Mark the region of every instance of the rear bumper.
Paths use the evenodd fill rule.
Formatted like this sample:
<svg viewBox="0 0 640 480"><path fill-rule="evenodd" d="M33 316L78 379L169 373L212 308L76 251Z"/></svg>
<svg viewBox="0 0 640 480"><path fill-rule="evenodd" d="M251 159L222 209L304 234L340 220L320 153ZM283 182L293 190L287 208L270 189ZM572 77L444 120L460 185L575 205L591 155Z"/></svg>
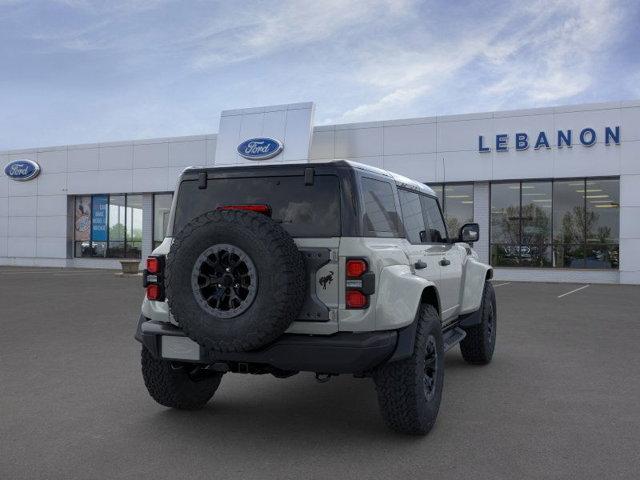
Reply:
<svg viewBox="0 0 640 480"><path fill-rule="evenodd" d="M186 336L180 328L168 323L152 321L141 315L135 336L155 357L198 363L209 364L221 362L226 363L269 366L284 371L306 371L329 374L350 373L358 374L365 373L386 361L393 356L398 344L398 331L389 331L358 333L342 332L326 336L316 335L284 334L274 342L258 350L235 353L207 352ZM162 337L181 337L168 340L163 341Z"/></svg>

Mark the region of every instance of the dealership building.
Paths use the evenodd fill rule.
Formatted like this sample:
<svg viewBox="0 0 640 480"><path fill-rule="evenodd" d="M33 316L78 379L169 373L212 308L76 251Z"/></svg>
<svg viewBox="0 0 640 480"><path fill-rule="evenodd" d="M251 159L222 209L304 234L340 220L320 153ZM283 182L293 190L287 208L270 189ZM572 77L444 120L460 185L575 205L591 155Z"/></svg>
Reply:
<svg viewBox="0 0 640 480"><path fill-rule="evenodd" d="M439 197L451 236L466 222L479 222L482 238L474 245L482 260L494 265L496 279L640 284L640 100L607 103L317 126L313 125L314 103L304 103L223 111L217 134L24 149L0 152L0 265L117 268L121 258L145 258L164 236L174 188L181 171L188 166L209 166L257 163L243 158L240 146L253 139L274 141L279 147L275 155L261 162L321 162L345 159L389 170L429 184Z"/></svg>

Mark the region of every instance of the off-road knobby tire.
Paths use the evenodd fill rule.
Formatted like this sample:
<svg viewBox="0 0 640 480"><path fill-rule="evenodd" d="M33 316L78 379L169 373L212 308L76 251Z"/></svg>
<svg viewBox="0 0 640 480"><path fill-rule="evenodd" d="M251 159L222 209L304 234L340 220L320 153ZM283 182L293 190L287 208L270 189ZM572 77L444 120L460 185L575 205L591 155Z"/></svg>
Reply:
<svg viewBox="0 0 640 480"><path fill-rule="evenodd" d="M229 210L219 211L215 210L204 214L190 221L175 237L167 259L165 286L171 313L187 335L207 350L221 352L236 352L253 350L268 344L284 333L300 312L305 298L306 280L304 259L293 240L283 228L265 215L249 211ZM229 244L241 249L250 257L257 271L257 293L248 309L233 318L220 318L198 305L191 283L191 273L199 255L214 244Z"/></svg>
<svg viewBox="0 0 640 480"><path fill-rule="evenodd" d="M416 335L413 355L407 359L386 364L378 368L374 373L373 377L376 387L380 409L387 426L396 431L407 434L424 435L430 431L436 420L441 400L444 377L444 351L441 322L437 311L432 305L422 304L418 313ZM437 349L436 389L431 401L427 399L423 386L426 349L426 343L429 335L434 335Z"/></svg>
<svg viewBox="0 0 640 480"><path fill-rule="evenodd" d="M460 344L461 353L465 361L471 364L482 365L487 364L491 361L495 347L497 314L496 307L495 292L491 282L486 281L484 286L481 307L481 321L479 324L465 328L466 336ZM492 322L492 328L490 328L490 322Z"/></svg>
<svg viewBox="0 0 640 480"><path fill-rule="evenodd" d="M142 371L145 384L150 395L155 401L164 406L177 409L194 410L204 407L213 396L221 381L223 374L215 372L206 372L201 378L194 381L190 373L196 366L192 364L172 362L154 358L150 352L143 345L141 357Z"/></svg>

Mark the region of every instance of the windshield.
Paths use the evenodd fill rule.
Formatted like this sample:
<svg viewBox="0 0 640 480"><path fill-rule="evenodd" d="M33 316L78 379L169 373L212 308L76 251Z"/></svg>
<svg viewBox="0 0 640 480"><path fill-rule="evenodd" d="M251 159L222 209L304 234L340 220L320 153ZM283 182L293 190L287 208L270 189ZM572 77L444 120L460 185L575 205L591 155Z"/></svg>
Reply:
<svg viewBox="0 0 640 480"><path fill-rule="evenodd" d="M340 194L338 177L334 175L315 175L313 185L305 185L304 176L281 176L208 179L207 189L199 189L197 180L185 180L180 183L176 204L172 231L175 235L191 220L196 217L225 205L264 204L269 206L272 213L271 218L282 225L285 230L293 237L327 237L340 236Z"/></svg>

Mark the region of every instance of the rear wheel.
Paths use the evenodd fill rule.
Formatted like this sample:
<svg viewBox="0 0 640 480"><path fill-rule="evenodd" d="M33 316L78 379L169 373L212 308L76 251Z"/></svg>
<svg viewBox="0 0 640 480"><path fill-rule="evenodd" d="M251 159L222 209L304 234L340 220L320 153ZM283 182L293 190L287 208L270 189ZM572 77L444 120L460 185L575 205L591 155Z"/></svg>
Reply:
<svg viewBox="0 0 640 480"><path fill-rule="evenodd" d="M481 307L481 322L477 325L465 329L467 334L460 344L461 352L464 358L468 363L480 365L488 364L492 358L495 346L496 336L497 318L495 294L494 288L490 282L485 282Z"/></svg>
<svg viewBox="0 0 640 480"><path fill-rule="evenodd" d="M414 351L410 358L400 361L385 364L374 373L374 377L381 413L387 425L392 429L402 433L424 435L430 431L436 421L441 399L444 377L444 351L440 320L436 309L431 305L420 306Z"/></svg>
<svg viewBox="0 0 640 480"><path fill-rule="evenodd" d="M155 401L164 406L177 409L193 410L202 408L212 398L220 383L223 374L204 370L198 365L180 362L173 362L154 358L147 349L143 346L141 358L143 378L149 393Z"/></svg>

